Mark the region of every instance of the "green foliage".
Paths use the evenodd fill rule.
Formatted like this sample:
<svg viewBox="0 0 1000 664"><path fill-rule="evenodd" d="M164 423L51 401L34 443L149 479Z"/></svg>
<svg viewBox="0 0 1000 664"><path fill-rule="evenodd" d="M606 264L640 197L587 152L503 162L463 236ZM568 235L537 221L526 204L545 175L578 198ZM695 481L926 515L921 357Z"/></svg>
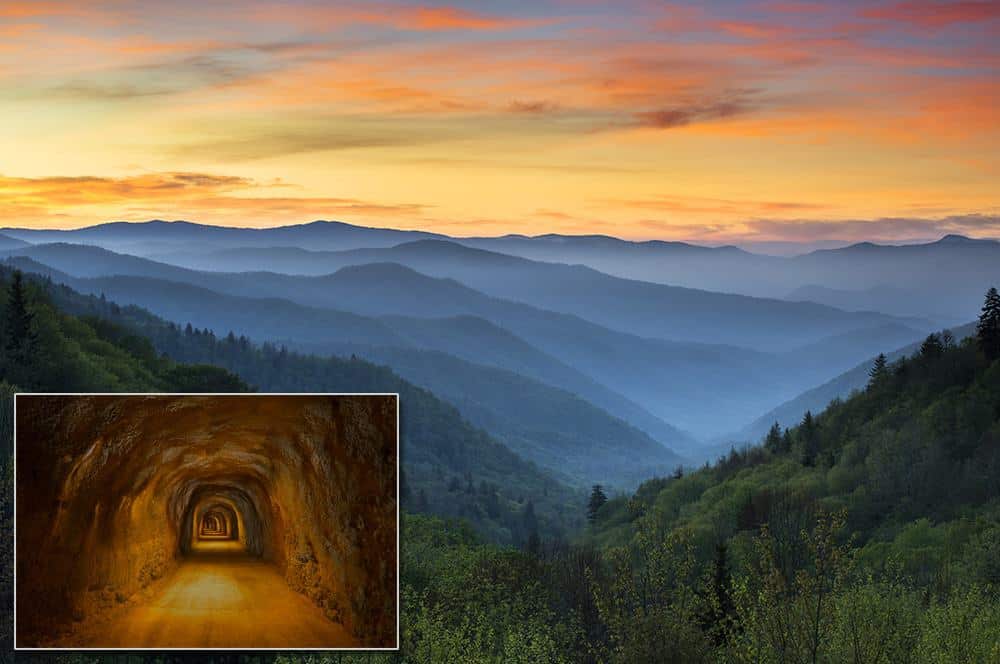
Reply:
<svg viewBox="0 0 1000 664"><path fill-rule="evenodd" d="M979 345L988 361L992 361L1000 357L1000 295L995 287L991 287L987 293L977 325L977 337Z"/></svg>
<svg viewBox="0 0 1000 664"><path fill-rule="evenodd" d="M983 664L1000 661L1000 600L995 591L985 591L973 586L944 599L934 599L929 608L922 617L919 630L920 638L915 650L919 655L919 661L937 664L960 662Z"/></svg>
<svg viewBox="0 0 1000 664"><path fill-rule="evenodd" d="M816 415L808 412L799 426L783 433L773 426L762 446L734 449L716 463L684 477L648 481L632 498L609 501L589 538L600 543L630 541L629 556L642 561L643 540L657 534L688 533L701 575L710 580L715 576L712 550L722 541L731 561L735 615L722 640L711 639L721 661L788 662L995 661L1000 633L991 622L1000 608L996 590L1000 574L1000 380L1000 365L986 361L973 341L956 344L934 334L914 357L876 367L868 388ZM703 627L710 636L721 615L712 608L718 584L702 583L705 615L717 616ZM981 604L981 614L965 613L970 594ZM956 635L968 631L971 644L965 650ZM620 550L609 545L607 556L616 560Z"/></svg>
<svg viewBox="0 0 1000 664"><path fill-rule="evenodd" d="M199 391L246 391L250 388L234 374L212 367L184 366L160 356L148 340L127 332L124 328L104 321L82 318L63 313L54 305L44 284L19 280L19 273L0 268L0 289L6 296L1 308L0 327L4 335L4 349L22 349L26 352L6 352L0 365L0 379L23 391L153 391L176 392Z"/></svg>
<svg viewBox="0 0 1000 664"><path fill-rule="evenodd" d="M589 522L593 524L596 520L601 509L607 501L607 497L601 484L594 484L587 507L587 513Z"/></svg>
<svg viewBox="0 0 1000 664"><path fill-rule="evenodd" d="M869 387L876 387L886 378L888 371L888 365L886 356L884 353L880 353L876 358L869 372Z"/></svg>
<svg viewBox="0 0 1000 664"><path fill-rule="evenodd" d="M543 584L543 564L535 558L518 552L482 543L471 532L459 525L449 525L437 518L406 514L404 519L401 567L404 605L408 611L403 625L402 649L413 662L569 662L580 637L580 628L571 615L558 615L553 605L556 599L551 588Z"/></svg>
<svg viewBox="0 0 1000 664"><path fill-rule="evenodd" d="M609 550L607 557L610 573L604 584L594 582L593 590L601 618L607 627L609 636L607 644L600 644L599 651L604 651L607 661L629 663L660 662L692 662L707 661L711 649L706 632L700 627L698 619L704 608L704 602L694 591L696 584L696 559L687 534L683 531L674 531L666 534L641 533L633 548L619 547Z"/></svg>
<svg viewBox="0 0 1000 664"><path fill-rule="evenodd" d="M34 362L37 351L37 333L34 314L30 307L22 273L16 270L12 275L6 290L6 296L0 328L3 354L0 358L0 370L12 380L18 383L29 386L36 380Z"/></svg>

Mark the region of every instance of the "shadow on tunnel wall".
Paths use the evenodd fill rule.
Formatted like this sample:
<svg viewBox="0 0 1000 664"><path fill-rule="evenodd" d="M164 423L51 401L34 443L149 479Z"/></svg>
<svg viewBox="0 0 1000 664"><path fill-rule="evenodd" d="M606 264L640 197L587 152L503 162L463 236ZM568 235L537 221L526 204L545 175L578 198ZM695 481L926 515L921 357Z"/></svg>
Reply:
<svg viewBox="0 0 1000 664"><path fill-rule="evenodd" d="M21 647L73 647L392 648L397 646L397 400L394 395L92 396L18 395L16 403L16 646ZM281 589L267 585L272 577L281 581ZM241 626L226 627L227 615Z"/></svg>

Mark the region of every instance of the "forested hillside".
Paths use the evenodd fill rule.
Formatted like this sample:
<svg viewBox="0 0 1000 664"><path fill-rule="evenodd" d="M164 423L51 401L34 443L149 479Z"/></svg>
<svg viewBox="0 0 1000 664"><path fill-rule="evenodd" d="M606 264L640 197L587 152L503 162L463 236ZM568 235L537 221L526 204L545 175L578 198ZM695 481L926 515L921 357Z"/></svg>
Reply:
<svg viewBox="0 0 1000 664"><path fill-rule="evenodd" d="M570 547L544 541L536 552L520 553L483 544L468 531L424 518L407 518L403 563L404 597L410 612L403 626L403 661L755 662L990 663L1000 660L1000 493L996 484L1000 475L1000 298L996 299L994 318L981 338L956 345L947 335L930 336L916 355L874 368L868 389L787 431L775 430L762 445L738 452L696 472L652 480L631 497L595 502L594 521L584 541Z"/></svg>
<svg viewBox="0 0 1000 664"><path fill-rule="evenodd" d="M3 311L0 327L4 334L3 353L0 357L0 376L7 383L26 391L180 391L246 391L251 388L231 372L209 364L184 365L160 355L146 339L120 329L109 335L112 329L66 314L51 306L35 284L29 284L21 274L0 267L0 305Z"/></svg>
<svg viewBox="0 0 1000 664"><path fill-rule="evenodd" d="M874 364L866 389L789 429L773 428L761 445L733 452L713 465L647 482L633 496L607 499L596 489L591 502L591 525L569 545L542 517L543 497L560 486L542 487L518 514L522 527L538 522L520 549L491 544L465 524L405 513L402 546L402 651L378 656L379 661L445 662L996 662L1000 656L1000 299L992 290L975 338L958 343L948 333L929 336L913 356ZM440 480L434 468L444 450L478 470L492 462L463 455L444 434L445 427L457 427L479 457L491 450L446 406L386 370L358 360L320 360L234 337L224 338L164 322L137 308L126 308L46 283L23 289L24 307L9 274L3 275L5 376L26 376L17 362L44 355L45 346L109 358L113 376L139 390L146 380L169 384L171 372L192 370L176 361L202 361L233 369L254 386L277 390L336 389L342 380L362 389L397 389L425 402L403 430L418 462L406 466L409 509L447 510L446 500L467 511L489 504L489 483L465 482L453 474L440 495L428 496ZM4 495L4 519L9 519L9 502ZM485 519L478 529L493 536ZM520 478L526 493L532 480ZM223 371L217 379L236 380Z"/></svg>
<svg viewBox="0 0 1000 664"><path fill-rule="evenodd" d="M595 489L591 527L582 542L570 547L544 542L537 552L517 553L478 543L472 535L431 520L408 520L409 546L404 555L404 589L412 614L404 626L405 661L745 662L992 663L1000 659L1000 297L993 290L976 338L958 344L947 334L929 336L914 356L874 365L867 389L786 431L776 427L761 445L732 453L710 467L647 482L633 497L607 500Z"/></svg>

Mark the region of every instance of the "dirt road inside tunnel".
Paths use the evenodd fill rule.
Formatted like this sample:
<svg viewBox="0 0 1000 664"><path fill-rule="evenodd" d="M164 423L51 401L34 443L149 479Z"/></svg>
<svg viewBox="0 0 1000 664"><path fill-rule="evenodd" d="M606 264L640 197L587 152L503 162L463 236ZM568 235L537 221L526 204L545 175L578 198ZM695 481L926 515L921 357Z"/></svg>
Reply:
<svg viewBox="0 0 1000 664"><path fill-rule="evenodd" d="M184 558L174 572L159 583L148 599L139 604L123 608L94 625L84 625L71 637L72 645L92 648L117 647L144 648L268 648L274 647L337 648L357 646L355 639L340 625L331 621L306 597L291 590L275 566L247 555L236 542L201 543L196 551Z"/></svg>

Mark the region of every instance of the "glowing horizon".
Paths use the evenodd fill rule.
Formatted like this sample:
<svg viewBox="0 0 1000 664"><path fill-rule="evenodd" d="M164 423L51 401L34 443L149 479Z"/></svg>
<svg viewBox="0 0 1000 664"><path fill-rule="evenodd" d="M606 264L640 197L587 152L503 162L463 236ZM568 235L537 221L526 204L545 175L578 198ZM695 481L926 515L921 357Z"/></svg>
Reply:
<svg viewBox="0 0 1000 664"><path fill-rule="evenodd" d="M675 4L552 2L352 3L235 3L1 2L0 11L0 227L75 228L118 220L181 219L214 225L266 227L328 219L369 226L417 229L459 236L558 233L709 242L930 239L951 232L977 237L1000 237L1000 134L997 32L1000 4L979 1L854 3L762 2Z"/></svg>

